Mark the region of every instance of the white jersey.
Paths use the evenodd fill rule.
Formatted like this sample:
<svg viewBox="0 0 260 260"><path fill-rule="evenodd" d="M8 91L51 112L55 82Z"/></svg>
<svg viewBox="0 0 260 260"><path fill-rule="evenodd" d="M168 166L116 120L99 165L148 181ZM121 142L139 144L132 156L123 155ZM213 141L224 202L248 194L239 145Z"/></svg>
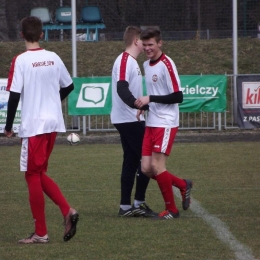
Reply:
<svg viewBox="0 0 260 260"><path fill-rule="evenodd" d="M162 54L161 58L154 64L150 64L149 60L144 62L143 66L144 66L147 95L167 95L176 92L181 91L180 81L176 67L173 61L169 57L164 54ZM149 105L149 110L147 114L146 122L146 126L155 127L164 127L171 128L179 126L179 109L178 104L164 104L151 102Z"/></svg>
<svg viewBox="0 0 260 260"><path fill-rule="evenodd" d="M117 82L121 80L126 80L129 84L129 89L134 97L137 98L143 96L142 77L141 71L139 66L135 58L134 58L126 52L124 52L118 56L114 64L112 72L112 108L110 116L112 124L124 123L129 122L133 122L137 121L136 115L138 110L130 107L122 101L117 92ZM143 116L140 120L144 120Z"/></svg>
<svg viewBox="0 0 260 260"><path fill-rule="evenodd" d="M60 58L56 53L45 50L41 48L28 50L27 51L15 57L12 62L9 74L8 81L7 90L21 94L21 123L18 135L22 138L25 137L29 137L45 133L58 132L66 132L61 106L60 93L59 95L60 88L64 88L72 84L72 80L64 64Z"/></svg>

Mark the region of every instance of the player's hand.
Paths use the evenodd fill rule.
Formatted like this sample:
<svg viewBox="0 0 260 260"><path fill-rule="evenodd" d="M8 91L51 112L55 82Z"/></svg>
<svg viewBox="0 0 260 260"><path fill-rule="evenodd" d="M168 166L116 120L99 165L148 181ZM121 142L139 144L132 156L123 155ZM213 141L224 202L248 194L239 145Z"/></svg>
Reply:
<svg viewBox="0 0 260 260"><path fill-rule="evenodd" d="M145 105L149 104L150 100L150 96L144 96L140 97L135 101L139 103L137 104L141 104L142 105L137 108L139 108Z"/></svg>
<svg viewBox="0 0 260 260"><path fill-rule="evenodd" d="M140 116L145 114L143 113L146 111L142 110L138 110L137 113L136 117L139 122L140 120Z"/></svg>
<svg viewBox="0 0 260 260"><path fill-rule="evenodd" d="M142 100L141 102L139 99L136 99L134 103L135 107L139 109L140 108L143 106Z"/></svg>
<svg viewBox="0 0 260 260"><path fill-rule="evenodd" d="M9 138L10 137L13 135L13 131L11 130L12 131L8 131L4 130L4 134L7 135L5 136Z"/></svg>

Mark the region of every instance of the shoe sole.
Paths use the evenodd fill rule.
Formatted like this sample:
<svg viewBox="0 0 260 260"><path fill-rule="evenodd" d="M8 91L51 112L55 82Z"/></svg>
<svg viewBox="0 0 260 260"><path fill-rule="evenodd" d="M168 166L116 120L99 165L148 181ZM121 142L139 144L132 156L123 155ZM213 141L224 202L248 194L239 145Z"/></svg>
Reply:
<svg viewBox="0 0 260 260"><path fill-rule="evenodd" d="M49 240L44 240L38 241L40 240L36 241L37 240L33 241L27 242L20 240L19 239L18 244L45 244L49 243Z"/></svg>
<svg viewBox="0 0 260 260"><path fill-rule="evenodd" d="M131 214L126 214L122 215L118 214L118 217L127 217L125 218L129 217L133 217L135 215Z"/></svg>
<svg viewBox="0 0 260 260"><path fill-rule="evenodd" d="M172 220L180 218L180 216L176 217L169 218L159 217L155 217L151 218L151 220L156 221L161 221Z"/></svg>
<svg viewBox="0 0 260 260"><path fill-rule="evenodd" d="M134 217L147 218L153 218L159 215L157 213L149 214L145 213L143 214L135 214Z"/></svg>
<svg viewBox="0 0 260 260"><path fill-rule="evenodd" d="M184 210L188 210L190 206L190 194L189 197L189 201L188 205L184 205L187 204L182 202L183 211ZM189 190L190 188L190 193L191 191L191 190L193 187L193 182L191 182L190 185Z"/></svg>
<svg viewBox="0 0 260 260"><path fill-rule="evenodd" d="M178 215L176 215L168 218L157 216L156 216L150 219L157 221L160 220L158 221L167 220L171 220L180 218L180 214Z"/></svg>
<svg viewBox="0 0 260 260"><path fill-rule="evenodd" d="M143 217L145 218L154 217L158 215L159 214L154 212L150 212L150 213L145 211L145 209L140 209L138 208L132 211L135 218L136 217Z"/></svg>
<svg viewBox="0 0 260 260"><path fill-rule="evenodd" d="M70 216L71 226L70 230L68 231L66 235L64 235L64 240L65 242L70 240L76 233L76 229L77 223L79 219L79 215L80 214L76 213L74 214L73 214Z"/></svg>

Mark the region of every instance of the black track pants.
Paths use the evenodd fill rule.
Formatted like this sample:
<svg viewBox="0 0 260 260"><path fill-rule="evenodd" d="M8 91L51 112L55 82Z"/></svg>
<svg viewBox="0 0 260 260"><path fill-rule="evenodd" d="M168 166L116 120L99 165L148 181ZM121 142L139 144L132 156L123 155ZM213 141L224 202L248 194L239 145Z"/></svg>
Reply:
<svg viewBox="0 0 260 260"><path fill-rule="evenodd" d="M121 198L120 205L131 205L131 195L134 184L135 178L136 176L136 183L135 200L145 200L145 193L150 179L145 175L141 172L141 158L142 144L145 128L145 122L144 121L140 122L134 122L128 123L114 124L119 133L121 138L121 142L123 150L123 160L121 176Z"/></svg>

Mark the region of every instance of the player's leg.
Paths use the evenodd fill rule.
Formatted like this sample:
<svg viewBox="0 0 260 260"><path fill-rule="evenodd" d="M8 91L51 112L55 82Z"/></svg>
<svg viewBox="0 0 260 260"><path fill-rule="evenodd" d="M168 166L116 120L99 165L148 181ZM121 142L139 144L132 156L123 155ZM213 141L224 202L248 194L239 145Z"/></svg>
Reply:
<svg viewBox="0 0 260 260"><path fill-rule="evenodd" d="M120 135L121 143L123 151L123 160L121 172L121 177L120 181L121 183L121 190L120 207L118 215L121 216L133 216L131 202L131 195L134 184L135 176L137 169L138 166L134 164L135 160L135 155L132 150L131 146L129 143L129 136L131 132L129 130L129 126L130 128L132 123L123 123L121 124L115 124L115 126L118 131Z"/></svg>
<svg viewBox="0 0 260 260"><path fill-rule="evenodd" d="M150 178L154 178L154 174L152 170L152 155L153 147L152 132L152 128L150 127L146 127L142 145L142 151L141 166L141 170L144 174Z"/></svg>
<svg viewBox="0 0 260 260"><path fill-rule="evenodd" d="M135 141L131 141L130 143L132 147L133 153L137 155L136 158L136 163L138 163L138 169L136 175L136 188L134 204L133 203L132 209L135 215L135 216L152 217L158 214L151 210L149 206L146 204L145 199L145 195L148 184L150 180L150 178L148 174L147 175L142 172L141 167L141 162L140 162L142 150L142 146L144 138L144 131L146 131L145 125L143 121L141 125L137 122L136 122L134 127L135 129L132 129L131 136L130 140L134 138ZM143 164L143 160L141 160L142 162L142 166ZM136 131L138 128L137 132ZM137 138L135 137L138 136Z"/></svg>
<svg viewBox="0 0 260 260"><path fill-rule="evenodd" d="M179 177L173 174L170 174L173 187L174 186L175 186L180 189L181 194L182 198L182 206L184 210L187 210L189 208L190 202L190 193L193 185L191 180L179 178ZM171 128L170 130L171 132L170 137L168 143L169 145L166 146L165 154L169 155L171 151L178 128Z"/></svg>
<svg viewBox="0 0 260 260"><path fill-rule="evenodd" d="M135 139L135 142L131 141L130 143L132 147L133 153L134 154L138 155L136 158L136 162L138 162L139 166L137 171L137 175L135 198L134 203L132 207L132 209L136 217L137 216L152 217L159 214L152 211L146 203L145 200L145 193L150 179L149 174L145 174L141 171L141 167L143 166L146 167L146 163L147 161L145 158L144 161L142 156L142 165L140 163L140 157L139 157L142 150L143 134L141 135L139 130L139 139ZM129 138L129 140L134 139L137 134L138 133L133 134L134 132L134 128L131 134L131 138ZM146 132L146 128L142 129L140 130L145 130ZM147 156L148 159L152 156ZM135 126L136 129L139 126ZM135 146L133 146L133 143L135 143ZM143 162L145 162L145 165L143 165Z"/></svg>
<svg viewBox="0 0 260 260"><path fill-rule="evenodd" d="M64 237L64 241L67 241L73 237L76 233L76 226L78 221L79 215L77 211L75 209L71 208L65 197L61 191L57 183L46 174L48 166L48 161L54 146L55 141L57 133L53 132L53 133L46 134L47 143L46 146L46 157L41 174L41 181L43 190L46 195L57 205L58 205L64 218L65 226Z"/></svg>
<svg viewBox="0 0 260 260"><path fill-rule="evenodd" d="M136 168L135 167L136 175L136 185L134 199L134 206L138 208L141 203L145 206L145 195L150 179L148 176L144 175L142 171L141 170L141 162L142 144L144 136L145 128L145 123L146 122L143 121L139 122L134 122L129 129L129 134L128 141L130 146L131 146L133 157L133 164Z"/></svg>
<svg viewBox="0 0 260 260"><path fill-rule="evenodd" d="M159 214L159 218L163 218L166 219L171 218L175 218L179 217L179 212L177 208L174 200L174 196L172 186L172 177L170 173L166 169L166 161L171 150L177 130L178 129L164 128L155 128L153 132L153 140L154 140L151 166L155 175L155 178L161 191L165 204L165 211Z"/></svg>
<svg viewBox="0 0 260 260"><path fill-rule="evenodd" d="M167 157L166 155L162 153L158 153L154 152L152 156L152 166L156 176L155 178L161 191L165 204L165 209L177 215L178 215L179 212L177 208L174 200L174 196L172 187L171 174L166 170L165 165Z"/></svg>
<svg viewBox="0 0 260 260"><path fill-rule="evenodd" d="M48 141L46 145L46 160L45 160L41 174L41 179L42 187L44 192L55 204L59 206L63 216L65 217L68 213L70 208L70 206L65 198L56 182L46 174L48 166L48 162L51 152L52 152L56 137L57 133L49 133L51 134L46 134L46 137Z"/></svg>
<svg viewBox="0 0 260 260"><path fill-rule="evenodd" d="M32 214L35 224L35 230L33 236L25 239L20 240L19 243L37 243L37 237L41 238L47 236L45 240L43 239L42 241L48 242L47 230L45 216L45 204L44 195L41 183L41 179L40 175L42 168L43 163L43 159L46 155L45 144L45 139L44 135L34 136L35 137L24 138L22 141L21 167L25 167L22 169L26 170L25 174L25 178L27 183L29 195L29 201ZM27 163L22 159L27 152Z"/></svg>

